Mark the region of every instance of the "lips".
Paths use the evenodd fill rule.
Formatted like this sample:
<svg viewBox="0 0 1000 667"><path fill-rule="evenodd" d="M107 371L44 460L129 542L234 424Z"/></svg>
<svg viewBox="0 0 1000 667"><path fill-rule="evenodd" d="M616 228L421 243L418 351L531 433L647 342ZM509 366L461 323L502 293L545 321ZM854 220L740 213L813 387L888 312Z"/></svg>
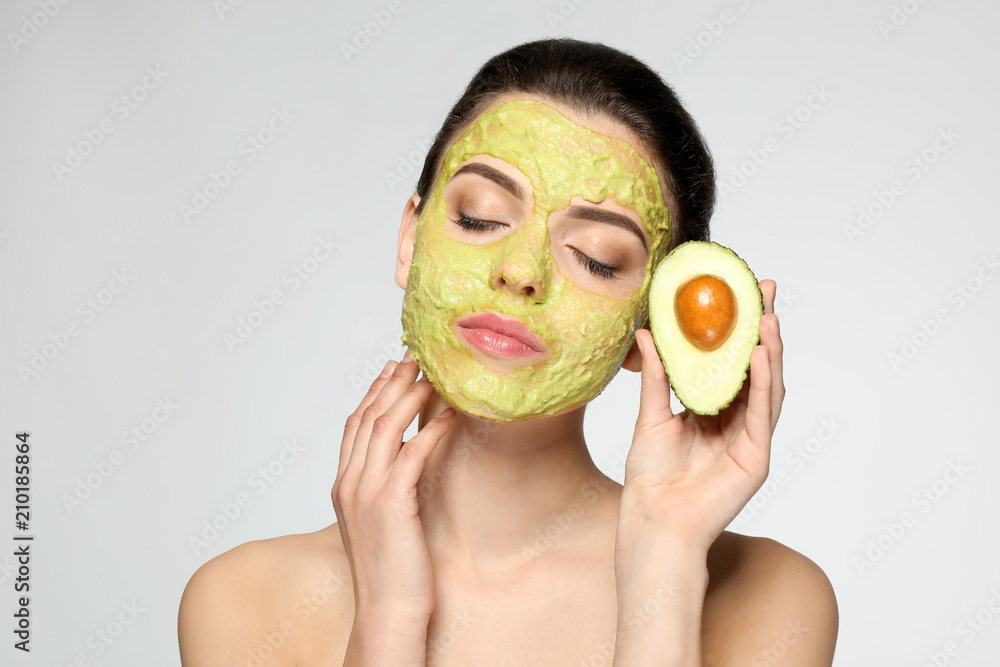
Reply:
<svg viewBox="0 0 1000 667"><path fill-rule="evenodd" d="M460 319L456 323L459 332L474 346L496 356L509 357L519 357L546 353L548 347L519 320L515 318L504 318L495 313L487 312Z"/></svg>

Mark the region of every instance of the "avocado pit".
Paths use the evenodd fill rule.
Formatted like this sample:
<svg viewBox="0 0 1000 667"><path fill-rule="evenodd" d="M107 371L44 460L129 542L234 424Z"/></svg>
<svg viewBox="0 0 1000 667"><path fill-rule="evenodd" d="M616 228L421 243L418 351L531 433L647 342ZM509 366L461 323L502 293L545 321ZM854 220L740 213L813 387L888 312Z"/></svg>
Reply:
<svg viewBox="0 0 1000 667"><path fill-rule="evenodd" d="M678 289L675 297L674 308L679 327L687 340L700 349L710 351L719 348L728 338L734 329L737 318L737 308L735 294L727 282L714 275L702 274L691 279Z"/></svg>

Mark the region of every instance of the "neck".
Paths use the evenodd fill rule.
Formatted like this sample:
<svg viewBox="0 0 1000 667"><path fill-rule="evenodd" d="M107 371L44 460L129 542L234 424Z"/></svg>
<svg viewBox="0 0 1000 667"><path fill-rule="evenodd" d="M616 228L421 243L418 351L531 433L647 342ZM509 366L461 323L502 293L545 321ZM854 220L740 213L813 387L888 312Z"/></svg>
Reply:
<svg viewBox="0 0 1000 667"><path fill-rule="evenodd" d="M540 558L549 557L581 547L593 554L595 537L606 538L609 524L613 541L620 486L601 472L590 456L583 435L584 406L570 412L518 422L490 422L459 412L454 424L429 457L418 485L419 514L434 559L479 575L512 572ZM420 412L420 428L448 405L436 392Z"/></svg>

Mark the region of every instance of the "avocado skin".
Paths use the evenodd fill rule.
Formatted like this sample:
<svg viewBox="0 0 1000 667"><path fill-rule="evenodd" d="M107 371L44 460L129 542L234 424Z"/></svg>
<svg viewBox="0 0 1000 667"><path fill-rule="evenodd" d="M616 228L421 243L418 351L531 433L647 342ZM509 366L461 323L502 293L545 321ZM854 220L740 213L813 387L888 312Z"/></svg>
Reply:
<svg viewBox="0 0 1000 667"><path fill-rule="evenodd" d="M763 313L763 296L753 272L741 257L729 248L715 242L689 241L674 248L657 266L651 283L649 316L654 342L675 394L684 407L696 415L715 415L732 403L742 388L748 374L751 352L759 342L759 320ZM677 289L691 278L701 274L719 275L720 270L736 295L739 312L736 326L729 338L720 348L710 351L699 350L684 338L676 321L673 304Z"/></svg>

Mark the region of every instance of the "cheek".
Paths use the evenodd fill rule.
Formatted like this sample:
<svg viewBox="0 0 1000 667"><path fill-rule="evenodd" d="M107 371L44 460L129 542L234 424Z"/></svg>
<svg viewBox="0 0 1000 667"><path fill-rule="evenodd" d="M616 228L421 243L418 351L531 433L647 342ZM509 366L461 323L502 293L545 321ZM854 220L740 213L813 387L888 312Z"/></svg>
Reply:
<svg viewBox="0 0 1000 667"><path fill-rule="evenodd" d="M415 244L413 268L410 273L414 280L413 291L420 293L420 300L428 306L450 310L460 307L469 301L470 296L485 293L489 288L489 265L488 253L483 253L481 248L470 246L446 237L440 237L433 241Z"/></svg>
<svg viewBox="0 0 1000 667"><path fill-rule="evenodd" d="M625 352L631 343L635 328L639 326L644 315L642 294L637 294L626 300L612 300L579 287L567 280L558 296L558 302L550 303L551 323L563 345L564 355L572 357L576 363L605 365L609 358L615 360Z"/></svg>

